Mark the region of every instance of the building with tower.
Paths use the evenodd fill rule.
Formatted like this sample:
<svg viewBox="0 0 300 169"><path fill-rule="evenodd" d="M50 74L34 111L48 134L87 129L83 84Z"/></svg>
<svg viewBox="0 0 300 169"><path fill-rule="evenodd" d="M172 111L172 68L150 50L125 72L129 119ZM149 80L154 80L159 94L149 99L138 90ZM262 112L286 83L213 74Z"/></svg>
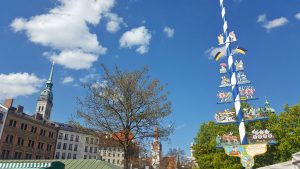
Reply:
<svg viewBox="0 0 300 169"><path fill-rule="evenodd" d="M152 151L152 166L154 169L158 169L160 166L162 154L162 146L159 140L159 134L158 129L156 126L154 133L154 143L153 141L151 149Z"/></svg>
<svg viewBox="0 0 300 169"><path fill-rule="evenodd" d="M57 126L52 122L50 120L51 111L53 104L52 84L53 68L53 63L45 89L41 93L38 99L37 104L37 110L32 116L24 112L24 107L20 105L16 107L13 106L13 99L7 99L3 105L0 105L1 108L0 117L2 116L2 122L0 126L0 130L2 134L0 141L0 159L53 159L54 157L56 143L58 130Z"/></svg>
<svg viewBox="0 0 300 169"><path fill-rule="evenodd" d="M37 119L38 118L42 118L48 120L50 120L51 112L53 105L53 97L52 88L53 84L52 79L53 75L54 63L53 61L50 73L49 78L46 83L46 87L45 88L41 93L37 101L36 112Z"/></svg>

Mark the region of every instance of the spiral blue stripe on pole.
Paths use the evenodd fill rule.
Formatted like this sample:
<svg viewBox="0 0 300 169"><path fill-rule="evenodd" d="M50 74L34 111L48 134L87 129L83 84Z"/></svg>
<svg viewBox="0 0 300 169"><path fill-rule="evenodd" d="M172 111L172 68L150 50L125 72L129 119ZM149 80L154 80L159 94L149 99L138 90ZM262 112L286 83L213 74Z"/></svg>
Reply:
<svg viewBox="0 0 300 169"><path fill-rule="evenodd" d="M239 133L241 144L247 144L247 140L246 135L245 125L243 117L240 99L239 92L239 90L237 82L236 72L233 59L231 47L231 44L228 32L228 26L226 18L226 12L225 8L223 4L223 0L220 0L220 5L222 10L221 13L222 18L224 23L223 26L223 30L225 37L226 56L227 56L231 84L232 86L232 92L234 100L234 104L236 113L237 121L239 129Z"/></svg>

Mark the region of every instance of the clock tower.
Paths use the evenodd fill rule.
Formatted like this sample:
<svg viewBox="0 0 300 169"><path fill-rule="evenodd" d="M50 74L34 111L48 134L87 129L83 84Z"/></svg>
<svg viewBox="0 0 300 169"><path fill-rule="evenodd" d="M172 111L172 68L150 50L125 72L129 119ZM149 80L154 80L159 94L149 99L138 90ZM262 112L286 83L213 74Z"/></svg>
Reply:
<svg viewBox="0 0 300 169"><path fill-rule="evenodd" d="M53 84L52 80L53 74L54 63L53 61L50 73L49 78L46 83L46 87L44 89L41 93L37 101L36 112L36 117L37 117L48 120L50 119L52 107L53 105L53 97L52 88Z"/></svg>

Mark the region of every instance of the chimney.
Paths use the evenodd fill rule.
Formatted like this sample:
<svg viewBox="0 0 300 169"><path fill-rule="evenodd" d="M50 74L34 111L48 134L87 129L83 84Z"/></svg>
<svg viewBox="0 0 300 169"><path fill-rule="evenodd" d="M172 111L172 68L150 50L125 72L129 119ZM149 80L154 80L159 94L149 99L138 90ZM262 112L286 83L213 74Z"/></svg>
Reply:
<svg viewBox="0 0 300 169"><path fill-rule="evenodd" d="M12 107L13 103L13 99L11 98L12 99L7 99L4 101L4 105L3 106L9 109L10 108Z"/></svg>
<svg viewBox="0 0 300 169"><path fill-rule="evenodd" d="M23 113L24 107L20 105L18 105L16 112L19 113Z"/></svg>

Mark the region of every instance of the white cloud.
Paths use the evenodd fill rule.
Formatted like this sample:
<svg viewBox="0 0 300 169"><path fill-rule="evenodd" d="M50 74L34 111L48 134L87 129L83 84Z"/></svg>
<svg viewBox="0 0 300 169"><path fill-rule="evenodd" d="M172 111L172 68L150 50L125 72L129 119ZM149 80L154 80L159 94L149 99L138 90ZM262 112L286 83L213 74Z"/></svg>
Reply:
<svg viewBox="0 0 300 169"><path fill-rule="evenodd" d="M70 76L67 76L63 78L62 83L63 84L68 84L74 82L75 79L74 78Z"/></svg>
<svg viewBox="0 0 300 169"><path fill-rule="evenodd" d="M89 27L90 25L95 26L99 24L102 16L103 16L110 12L111 8L115 5L115 0L58 0L59 4L44 14L33 16L28 19L22 18L16 18L11 24L11 26L15 32L24 31L30 41L62 52L57 55L55 53L56 58L65 56L63 52L68 51L74 53L79 50L85 55L80 56L78 55L75 57L87 57L94 56L93 62L97 60L98 56L106 52L106 48L101 45L96 34L90 32ZM75 69L82 68L87 68L84 61L81 66L76 66ZM72 69L73 68L65 64L68 62L59 62L57 63ZM90 58L82 58L82 60L90 60ZM87 65L91 66L92 62Z"/></svg>
<svg viewBox="0 0 300 169"><path fill-rule="evenodd" d="M164 27L164 30L163 30L165 34L166 34L168 38L170 38L174 37L175 30L172 28L168 27Z"/></svg>
<svg viewBox="0 0 300 169"><path fill-rule="evenodd" d="M88 69L92 66L93 62L97 61L98 57L96 54L90 53L85 53L84 51L80 50L63 50L61 53L57 54L52 54L50 57L51 60L58 64L62 65L67 68L78 70L81 69Z"/></svg>
<svg viewBox="0 0 300 169"><path fill-rule="evenodd" d="M127 48L137 47L136 52L140 53L141 54L147 53L149 49L149 44L151 39L151 35L148 31L145 26L141 26L141 27L131 29L131 30L124 33L121 38L119 42L120 43L120 47Z"/></svg>
<svg viewBox="0 0 300 169"><path fill-rule="evenodd" d="M266 14L261 14L263 15L259 15L258 18L257 22L262 24L262 25L265 29L269 31L270 30L277 27L283 26L287 24L289 22L287 18L283 17L281 17L271 20L267 20L267 18Z"/></svg>
<svg viewBox="0 0 300 169"><path fill-rule="evenodd" d="M224 54L220 57L222 58L225 57L226 51L226 46L224 45L225 46L217 47L212 47L205 51L205 53L209 55L209 59L214 59L214 57L218 52L222 52Z"/></svg>
<svg viewBox="0 0 300 169"><path fill-rule="evenodd" d="M296 19L300 20L300 13L297 13L295 16Z"/></svg>
<svg viewBox="0 0 300 169"><path fill-rule="evenodd" d="M39 86L40 88L44 80L39 78L33 74L25 73L11 73L9 74L0 74L0 100L2 100L8 98L12 98L20 96L27 96L39 91Z"/></svg>
<svg viewBox="0 0 300 169"><path fill-rule="evenodd" d="M108 13L104 16L108 19L108 21L106 25L106 30L112 33L117 32L120 28L121 25L127 26L123 20L123 18L118 16L117 14L112 13Z"/></svg>

